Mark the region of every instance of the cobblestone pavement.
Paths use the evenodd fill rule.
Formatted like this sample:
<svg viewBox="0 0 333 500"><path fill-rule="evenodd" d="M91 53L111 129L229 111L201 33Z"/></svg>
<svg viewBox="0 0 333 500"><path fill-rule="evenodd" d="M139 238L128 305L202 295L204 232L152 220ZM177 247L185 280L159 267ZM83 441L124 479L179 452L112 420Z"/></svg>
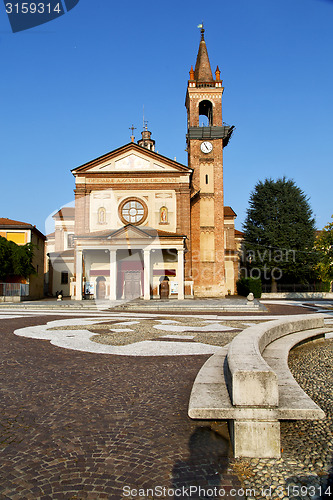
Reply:
<svg viewBox="0 0 333 500"><path fill-rule="evenodd" d="M64 318L58 315L34 315L22 317L17 313L5 320L1 311L0 333L1 343L0 478L0 499L24 500L47 499L80 499L189 498L194 499L243 498L241 484L235 471L226 430L223 424L189 420L187 416L188 400L195 376L209 355L137 357L102 355L65 349L51 345L49 341L19 337L13 334L14 330ZM282 305L269 306L268 313L262 315L262 319L268 319L268 314L282 314L287 312ZM301 307L286 307L289 314L312 312Z"/></svg>
<svg viewBox="0 0 333 500"><path fill-rule="evenodd" d="M73 351L52 346L48 341L27 339L15 336L12 331L23 326L43 324L58 317L2 319L0 328L1 342L1 395L0 432L1 449L0 464L0 499L108 499L139 498L135 493L141 493L141 498L174 498L160 490L154 495L134 490L159 487L178 488L183 486L224 487L226 491L241 488L230 463L228 441L204 422L190 420L187 416L188 399L195 375L208 356L160 357L150 358L101 355ZM192 498L205 498L193 493ZM177 498L186 498L186 492Z"/></svg>

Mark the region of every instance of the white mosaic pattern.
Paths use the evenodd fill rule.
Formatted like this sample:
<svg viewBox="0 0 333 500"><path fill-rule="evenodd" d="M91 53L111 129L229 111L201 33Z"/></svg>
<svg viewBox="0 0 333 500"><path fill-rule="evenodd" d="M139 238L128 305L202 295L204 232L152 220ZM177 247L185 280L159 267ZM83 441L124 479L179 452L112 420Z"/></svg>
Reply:
<svg viewBox="0 0 333 500"><path fill-rule="evenodd" d="M145 313L135 313L135 321L131 312L120 313L95 311L76 311L48 309L23 310L19 307L15 308L0 307L0 319L15 319L27 317L56 315L65 318L56 321L52 321L44 325L22 328L13 332L19 336L38 339L49 340L52 345L63 348L102 354L113 354L131 356L155 356L212 354L218 351L221 347L196 341L191 342L196 335L185 335L186 332L204 335L205 340L211 331L213 335L233 333L237 328L233 326L227 326L226 322L235 321L243 323L243 327L250 326L261 319L265 321L279 318L281 316L270 316L246 315L242 316L196 315L183 314L177 315L177 319L168 319L168 314L162 320L163 314ZM134 332L135 326L145 322L145 320L153 320L159 323L153 326L159 332L165 331L165 335L158 334L159 339L154 339L153 332L151 339L134 342L124 345L113 345L96 342L91 340L96 334L88 330L85 326L111 321L115 323L109 326L110 333L129 334ZM326 311L326 324L333 325L333 315L332 311ZM298 306L299 302L285 301L276 301L280 303ZM83 326L78 330L71 330L67 328L71 326ZM190 323L195 318L199 324L193 327ZM68 316L77 316L77 319L64 319ZM186 325L186 318L189 318L189 325ZM333 337L333 331L326 336ZM61 328L58 330L50 330L55 327Z"/></svg>
<svg viewBox="0 0 333 500"><path fill-rule="evenodd" d="M47 325L43 325L28 327L16 330L14 333L19 336L37 339L49 340L51 344L59 347L99 354L112 354L130 356L163 356L213 354L221 348L215 346L203 344L196 342L184 342L146 341L138 342L123 346L114 346L97 343L90 340L93 334L87 330L50 330L50 328L65 326L86 325L94 324L105 321L110 318L97 319L97 322L95 317L88 319L82 319L60 320L48 322Z"/></svg>

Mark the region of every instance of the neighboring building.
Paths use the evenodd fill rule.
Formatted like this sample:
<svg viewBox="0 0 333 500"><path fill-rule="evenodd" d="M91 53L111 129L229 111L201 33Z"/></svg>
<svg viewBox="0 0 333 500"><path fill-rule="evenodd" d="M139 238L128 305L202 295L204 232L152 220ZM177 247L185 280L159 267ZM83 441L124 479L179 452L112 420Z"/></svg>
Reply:
<svg viewBox="0 0 333 500"><path fill-rule="evenodd" d="M75 180L75 218L73 209L64 208L55 215L55 233L49 237L48 247L53 269L52 291L68 290L59 279L68 268L69 277L73 268L70 292L79 301L84 295L102 299L127 299L142 297L147 300L158 295L160 282L165 276L169 281L170 295L182 299L186 296L220 297L235 292L235 282L238 277L238 256L239 238L234 229L235 211L223 205L223 148L227 145L233 129L222 122L222 83L218 67L213 78L203 31L195 68L191 68L186 97L188 124L187 137L188 167L157 153L150 132L146 126L137 145L132 135L130 143L72 170ZM206 120L205 126L200 126L198 118Z"/></svg>
<svg viewBox="0 0 333 500"><path fill-rule="evenodd" d="M75 207L64 207L52 216L55 223L55 232L51 234L47 235L47 255L48 259L47 282L47 294L53 296L57 295L57 292L62 292L63 296L70 296L70 280L73 276L74 272L74 237L75 211Z"/></svg>
<svg viewBox="0 0 333 500"><path fill-rule="evenodd" d="M25 283L29 285L29 293L27 298L34 299L38 299L44 297L44 249L46 237L34 226L28 223L13 220L6 218L0 218L0 235L10 241L12 241L18 245L24 245L28 243L32 243L34 247L33 252L33 259L32 263L37 273L32 275L26 280L18 276L8 278L7 282L16 283Z"/></svg>

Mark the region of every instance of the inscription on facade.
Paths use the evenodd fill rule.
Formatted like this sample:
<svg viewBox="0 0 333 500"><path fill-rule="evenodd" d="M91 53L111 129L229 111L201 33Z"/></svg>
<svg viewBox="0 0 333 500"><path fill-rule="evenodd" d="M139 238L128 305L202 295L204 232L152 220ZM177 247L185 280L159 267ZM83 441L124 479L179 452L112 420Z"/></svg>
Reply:
<svg viewBox="0 0 333 500"><path fill-rule="evenodd" d="M186 177L182 178L142 178L143 177L133 178L128 177L124 178L89 178L89 184L107 184L105 183L114 184L151 184L155 183L158 184L163 183L163 184L167 183L171 183L188 182L188 180Z"/></svg>

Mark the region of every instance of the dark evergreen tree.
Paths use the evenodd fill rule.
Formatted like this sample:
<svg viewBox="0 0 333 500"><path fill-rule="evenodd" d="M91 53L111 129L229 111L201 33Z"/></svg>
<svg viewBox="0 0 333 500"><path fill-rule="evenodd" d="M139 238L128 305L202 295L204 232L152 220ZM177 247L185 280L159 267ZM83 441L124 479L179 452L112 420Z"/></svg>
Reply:
<svg viewBox="0 0 333 500"><path fill-rule="evenodd" d="M276 290L276 282L285 283L305 283L314 278L314 270L316 263L316 253L313 248L315 237L315 223L307 195L293 181L284 177L276 180L267 179L263 182L258 182L250 196L249 205L245 222L243 228L245 235L245 245L244 260L251 277L260 277L262 282L272 282L272 291Z"/></svg>

